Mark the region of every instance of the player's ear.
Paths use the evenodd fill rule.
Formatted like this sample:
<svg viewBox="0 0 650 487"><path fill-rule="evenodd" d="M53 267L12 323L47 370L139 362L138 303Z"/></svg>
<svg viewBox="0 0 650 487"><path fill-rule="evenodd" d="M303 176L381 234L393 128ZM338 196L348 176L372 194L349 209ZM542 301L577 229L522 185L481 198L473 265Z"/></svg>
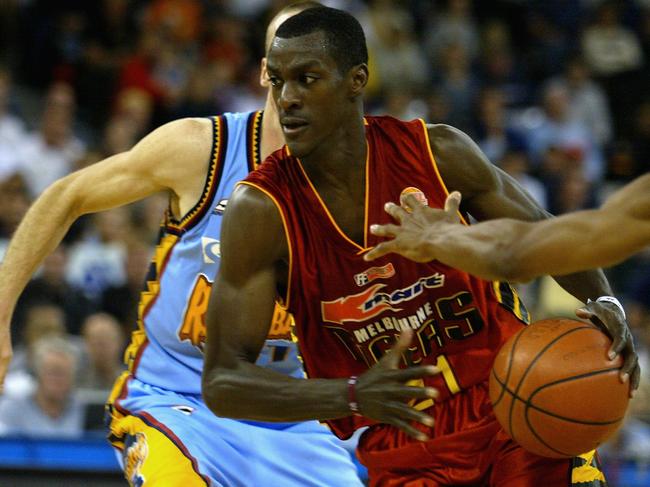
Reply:
<svg viewBox="0 0 650 487"><path fill-rule="evenodd" d="M350 71L351 78L350 89L350 94L351 98L355 98L363 95L363 91L368 81L369 75L368 70L368 66L364 63L353 67Z"/></svg>
<svg viewBox="0 0 650 487"><path fill-rule="evenodd" d="M270 85L270 83L268 79L267 67L267 61L266 57L261 58L260 67L260 77L259 81L261 86L264 88L268 88Z"/></svg>

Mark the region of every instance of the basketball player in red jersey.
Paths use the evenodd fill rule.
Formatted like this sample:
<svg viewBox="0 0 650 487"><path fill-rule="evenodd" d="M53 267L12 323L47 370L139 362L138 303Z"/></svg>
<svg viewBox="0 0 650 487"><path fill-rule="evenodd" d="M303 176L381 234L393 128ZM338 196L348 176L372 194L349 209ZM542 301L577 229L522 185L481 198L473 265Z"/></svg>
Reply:
<svg viewBox="0 0 650 487"><path fill-rule="evenodd" d="M574 460L545 459L524 451L504 434L492 413L486 383L491 364L501 345L528 321L527 311L508 283L484 281L437 262L419 264L399 256L385 256L370 265L362 259L365 252L381 241L368 232L369 222L389 223L382 204L410 193L433 207L442 208L449 188L466 194L464 209L479 219L506 217L535 220L547 217L511 179L490 164L466 135L448 126L427 126L422 121L404 122L388 117L363 117L362 94L368 78L366 45L362 29L354 18L339 10L318 7L299 14L279 26L266 63L287 146L276 152L233 193L222 226L222 265L214 287L207 318L208 332L203 380L203 398L216 415L271 421L293 421L310 418L325 419L338 436L345 438L361 427L370 426L361 438L357 452L374 486L416 486L485 485L507 487L606 485L592 452ZM277 295L295 316L296 331L309 380L294 380L255 367ZM558 278L563 286L583 301L610 293L608 285L600 270ZM609 302L587 305L615 333L627 329L621 311ZM629 334L623 350L627 365L634 367L636 357Z"/></svg>

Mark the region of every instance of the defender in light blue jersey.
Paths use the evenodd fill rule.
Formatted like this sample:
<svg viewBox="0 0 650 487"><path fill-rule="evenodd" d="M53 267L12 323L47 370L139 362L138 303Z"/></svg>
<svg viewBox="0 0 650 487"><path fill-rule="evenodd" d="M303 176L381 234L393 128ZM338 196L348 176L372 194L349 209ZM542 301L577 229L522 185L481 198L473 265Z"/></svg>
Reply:
<svg viewBox="0 0 650 487"><path fill-rule="evenodd" d="M111 442L119 453L130 486L188 487L197 485L251 487L264 486L361 486L356 469L348 453L326 427L315 421L286 424L235 421L215 416L201 400L202 349L206 334L204 319L212 283L219 264L219 236L222 214L233 186L267 155L284 144L274 103L268 97L264 112L226 114L211 118L178 120L159 127L126 152L118 154L57 181L38 198L15 233L2 263L0 286L0 380L4 377L11 353L8 329L15 302L39 264L60 242L71 224L81 215L124 205L164 190L170 195L170 206L140 300L138 326L124 355L130 369L117 380L107 405ZM274 370L300 378L303 374L295 343L290 338L290 319L279 308L269 328L269 339L257 362ZM305 2L284 8L269 25L268 40L286 18L317 3ZM262 79L266 79L263 60Z"/></svg>
<svg viewBox="0 0 650 487"><path fill-rule="evenodd" d="M160 478L160 482L194 482L198 485L267 486L338 486L359 485L357 475L348 453L328 430L317 421L295 424L240 422L214 416L201 399L201 377L205 336L205 318L210 292L219 264L219 238L222 215L234 185L259 163L262 112L228 113L211 119L212 149L205 185L198 203L179 221L167 214L139 307L138 328L125 355L130 370L118 380L109 401L111 441L121 451L126 475L133 485ZM296 377L303 377L304 373L290 329L290 317L277 306L266 344L257 361L259 365ZM171 458L181 466L177 473L169 471ZM156 457L150 452L172 450L164 457ZM177 451L168 446L172 442Z"/></svg>

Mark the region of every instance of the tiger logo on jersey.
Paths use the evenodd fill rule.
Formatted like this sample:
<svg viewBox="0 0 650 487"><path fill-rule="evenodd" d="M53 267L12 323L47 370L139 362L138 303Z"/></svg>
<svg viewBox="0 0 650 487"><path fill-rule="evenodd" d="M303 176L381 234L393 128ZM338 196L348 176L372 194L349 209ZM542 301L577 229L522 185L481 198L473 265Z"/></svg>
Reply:
<svg viewBox="0 0 650 487"><path fill-rule="evenodd" d="M140 487L144 486L146 480L144 476L140 471L148 455L148 447L145 433L138 432L134 435L126 435L124 443L124 449L123 456L125 476L131 486L136 487Z"/></svg>
<svg viewBox="0 0 650 487"><path fill-rule="evenodd" d="M424 206L428 206L428 200L425 195L420 189L413 187L408 187L403 189L400 195L400 205L408 211L411 211L411 209L405 200L406 196L411 195L415 197L418 202Z"/></svg>

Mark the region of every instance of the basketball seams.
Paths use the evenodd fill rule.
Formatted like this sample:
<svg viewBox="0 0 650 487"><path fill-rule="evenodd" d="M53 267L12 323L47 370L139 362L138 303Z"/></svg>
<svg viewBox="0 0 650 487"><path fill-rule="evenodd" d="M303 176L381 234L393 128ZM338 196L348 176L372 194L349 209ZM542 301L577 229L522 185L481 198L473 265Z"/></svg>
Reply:
<svg viewBox="0 0 650 487"><path fill-rule="evenodd" d="M506 385L509 380L512 368L513 362L513 358L516 347L518 342L521 338L523 331L516 336L509 353L506 374L504 380ZM498 397L493 403L493 408L497 406L503 397L504 393L503 387ZM501 382L496 375L493 367L492 372L497 382Z"/></svg>
<svg viewBox="0 0 650 487"><path fill-rule="evenodd" d="M563 338L575 332L586 329L593 330L593 326L586 325L569 330L559 335L545 345L528 365L524 371L513 393L513 397L517 397L525 379L533 367L546 351L556 344L559 341ZM510 406L508 416L509 434L516 442L516 438L512 427L514 408L517 401L513 400ZM519 336L523 336L527 332L535 329L532 327L527 327L520 332Z"/></svg>

